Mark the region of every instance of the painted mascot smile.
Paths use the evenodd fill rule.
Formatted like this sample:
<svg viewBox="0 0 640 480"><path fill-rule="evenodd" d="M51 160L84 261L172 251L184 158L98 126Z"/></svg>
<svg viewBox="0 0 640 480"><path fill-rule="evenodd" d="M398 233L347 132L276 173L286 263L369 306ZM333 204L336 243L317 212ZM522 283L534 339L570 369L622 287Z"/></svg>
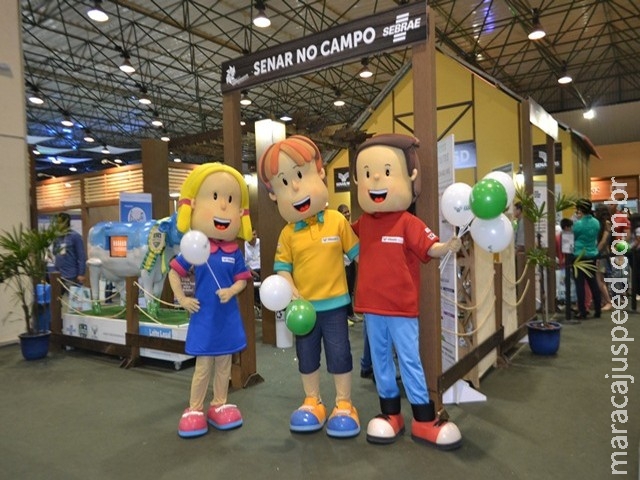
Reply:
<svg viewBox="0 0 640 480"><path fill-rule="evenodd" d="M231 222L230 220L226 219L222 219L218 217L214 217L214 227L218 230L224 231L230 226Z"/></svg>
<svg viewBox="0 0 640 480"><path fill-rule="evenodd" d="M371 199L374 203L381 203L385 201L388 191L387 189L380 189L378 190L369 190L369 195Z"/></svg>
<svg viewBox="0 0 640 480"><path fill-rule="evenodd" d="M310 207L311 203L310 196L308 196L303 199L297 202L293 203L293 207L298 211L302 213L306 212Z"/></svg>

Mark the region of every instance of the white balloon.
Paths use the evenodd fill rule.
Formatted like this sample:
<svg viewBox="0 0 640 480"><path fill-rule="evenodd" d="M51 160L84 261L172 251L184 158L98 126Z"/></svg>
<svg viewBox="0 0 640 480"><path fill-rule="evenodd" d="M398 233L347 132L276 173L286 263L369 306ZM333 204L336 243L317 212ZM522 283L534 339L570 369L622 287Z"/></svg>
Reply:
<svg viewBox="0 0 640 480"><path fill-rule="evenodd" d="M447 187L443 192L440 203L443 217L452 225L462 227L466 225L473 219L474 215L471 209L469 201L472 187L462 182L457 182Z"/></svg>
<svg viewBox="0 0 640 480"><path fill-rule="evenodd" d="M483 178L489 178L494 179L500 182L504 187L507 193L507 206L511 205L515 197L516 190L514 182L511 175L501 171L493 171L489 173Z"/></svg>
<svg viewBox="0 0 640 480"><path fill-rule="evenodd" d="M502 214L496 218L485 220L486 219L475 218L472 223L470 229L470 233L475 243L483 249L491 253L497 253L507 248L513 240L513 226L506 215Z"/></svg>
<svg viewBox="0 0 640 480"><path fill-rule="evenodd" d="M284 310L290 302L293 294L291 285L285 278L277 274L273 274L265 278L262 282L259 290L260 298L262 305L273 312Z"/></svg>
<svg viewBox="0 0 640 480"><path fill-rule="evenodd" d="M203 232L196 230L190 230L189 232L185 233L180 242L180 251L186 260L193 265L202 265L206 263L210 254L210 243L208 238Z"/></svg>

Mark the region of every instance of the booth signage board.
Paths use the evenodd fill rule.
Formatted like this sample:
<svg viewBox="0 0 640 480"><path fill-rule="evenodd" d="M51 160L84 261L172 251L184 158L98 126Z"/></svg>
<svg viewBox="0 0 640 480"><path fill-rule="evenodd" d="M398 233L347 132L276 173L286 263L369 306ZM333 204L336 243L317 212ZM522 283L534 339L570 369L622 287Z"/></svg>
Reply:
<svg viewBox="0 0 640 480"><path fill-rule="evenodd" d="M249 87L271 81L299 75L344 62L351 59L365 57L373 53L405 47L414 43L425 41L427 34L426 1L406 5L371 16L340 25L333 28L229 61L222 63L221 91L224 93Z"/></svg>
<svg viewBox="0 0 640 480"><path fill-rule="evenodd" d="M120 214L120 221L124 223L145 222L152 219L152 195L149 193L137 193L121 192L119 196Z"/></svg>
<svg viewBox="0 0 640 480"><path fill-rule="evenodd" d="M599 179L591 179L590 190L592 202L611 200L612 192L614 190L612 179L615 179L616 184L618 185L615 189L622 189L627 195L627 199L637 199L639 194L639 176L618 176L614 177L611 177ZM616 200L621 201L624 199L619 195L617 195Z"/></svg>
<svg viewBox="0 0 640 480"><path fill-rule="evenodd" d="M339 168L334 168L334 186L335 192L348 192L350 189L350 172L348 167L343 167Z"/></svg>
<svg viewBox="0 0 640 480"><path fill-rule="evenodd" d="M446 265L440 273L441 313L441 339L442 371L444 372L457 363L459 357L458 344L458 312L456 303L457 295L457 266L456 255L451 255ZM438 142L438 191L440 199L445 189L455 182L454 153L454 135L449 135ZM449 239L455 234L453 226L446 221L440 211L439 218L439 238L444 239Z"/></svg>
<svg viewBox="0 0 640 480"><path fill-rule="evenodd" d="M456 143L455 146L454 159L455 169L474 168L478 165L477 164L476 145L474 141L464 142Z"/></svg>
<svg viewBox="0 0 640 480"><path fill-rule="evenodd" d="M542 144L533 146L533 159L534 165L533 174L534 176L547 174L547 158L546 145ZM555 174L562 174L562 144L559 142L554 142L554 168Z"/></svg>

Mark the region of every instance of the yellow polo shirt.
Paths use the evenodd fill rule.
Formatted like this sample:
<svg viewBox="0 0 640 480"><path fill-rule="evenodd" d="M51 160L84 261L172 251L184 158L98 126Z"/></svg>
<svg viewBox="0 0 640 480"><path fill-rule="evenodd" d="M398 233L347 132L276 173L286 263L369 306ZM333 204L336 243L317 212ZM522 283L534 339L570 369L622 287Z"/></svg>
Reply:
<svg viewBox="0 0 640 480"><path fill-rule="evenodd" d="M287 224L280 233L274 261L274 272L285 271L290 273L301 296L312 304L317 311L325 311L349 304L351 300L349 295L345 273L343 253L352 261L359 253L359 244L358 239L346 218L339 212L328 209L306 220L304 227L300 222Z"/></svg>

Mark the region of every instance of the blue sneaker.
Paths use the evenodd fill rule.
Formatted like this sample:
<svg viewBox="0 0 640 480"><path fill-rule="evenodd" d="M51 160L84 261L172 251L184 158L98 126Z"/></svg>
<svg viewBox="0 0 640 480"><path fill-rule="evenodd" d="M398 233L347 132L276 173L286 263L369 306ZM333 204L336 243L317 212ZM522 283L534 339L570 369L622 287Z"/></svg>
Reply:
<svg viewBox="0 0 640 480"><path fill-rule="evenodd" d="M349 401L339 401L333 411L327 423L327 435L332 437L343 438L348 438L357 436L360 431L360 425L357 411Z"/></svg>
<svg viewBox="0 0 640 480"><path fill-rule="evenodd" d="M306 397L302 406L293 412L290 419L290 431L300 433L314 432L322 429L326 420L326 408L318 399L311 397Z"/></svg>

